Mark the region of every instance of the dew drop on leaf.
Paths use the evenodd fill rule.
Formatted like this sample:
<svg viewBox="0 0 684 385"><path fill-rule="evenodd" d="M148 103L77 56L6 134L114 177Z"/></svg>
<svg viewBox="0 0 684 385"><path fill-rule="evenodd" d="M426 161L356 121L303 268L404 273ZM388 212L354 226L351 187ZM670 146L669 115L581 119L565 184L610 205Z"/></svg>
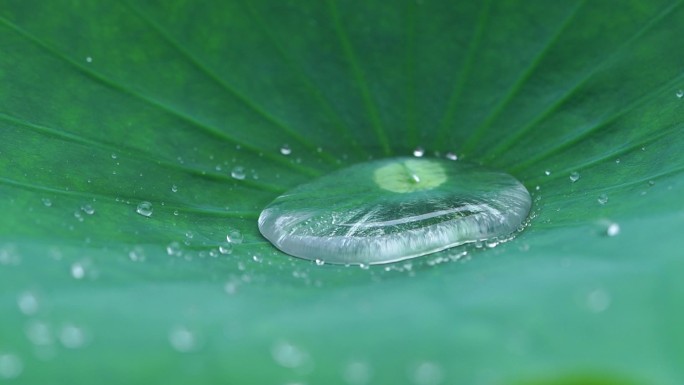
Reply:
<svg viewBox="0 0 684 385"><path fill-rule="evenodd" d="M615 223L610 223L607 228L606 230L606 234L610 237L613 237L619 234L620 232L620 228L619 224Z"/></svg>
<svg viewBox="0 0 684 385"><path fill-rule="evenodd" d="M466 243L501 237L515 232L527 217L531 206L530 194L521 183L510 175L470 164L440 159L393 158L359 164L334 172L316 180L296 187L277 198L263 210L259 218L259 228L264 237L285 253L314 261L318 259L326 263L366 265L392 262L423 255Z"/></svg>
<svg viewBox="0 0 684 385"><path fill-rule="evenodd" d="M137 205L136 212L141 215L146 217L150 217L151 216L153 212L153 208L151 203L147 201L142 201L144 202L141 202Z"/></svg>
<svg viewBox="0 0 684 385"><path fill-rule="evenodd" d="M413 156L416 157L423 157L425 151L424 150L422 147L418 147L413 150Z"/></svg>
<svg viewBox="0 0 684 385"><path fill-rule="evenodd" d="M10 353L4 353L0 352L0 379L12 379L18 377L22 373L23 369L23 364L21 359L17 355Z"/></svg>
<svg viewBox="0 0 684 385"><path fill-rule="evenodd" d="M576 182L580 179L580 175L579 172L575 172L577 171L573 172L572 172L569 177L572 183Z"/></svg>
<svg viewBox="0 0 684 385"><path fill-rule="evenodd" d="M169 333L169 342L173 349L179 352L184 353L191 352L197 348L197 340L195 334L185 326L179 326L172 329Z"/></svg>
<svg viewBox="0 0 684 385"><path fill-rule="evenodd" d="M241 244L243 240L243 236L241 232L239 230L235 229L229 229L227 236L226 234L226 239L229 243L234 244Z"/></svg>
<svg viewBox="0 0 684 385"><path fill-rule="evenodd" d="M292 151L289 145L285 144L284 145L280 147L280 152L281 154L286 156L291 154Z"/></svg>
<svg viewBox="0 0 684 385"><path fill-rule="evenodd" d="M238 180L244 180L246 175L245 176L245 171L244 167L240 166L235 166L231 171L231 177Z"/></svg>
<svg viewBox="0 0 684 385"><path fill-rule="evenodd" d="M597 200L599 204L604 205L608 202L608 198L607 194L600 194Z"/></svg>
<svg viewBox="0 0 684 385"><path fill-rule="evenodd" d="M678 90L677 90L676 94L677 98L681 98L680 99L684 97L684 90L680 89Z"/></svg>

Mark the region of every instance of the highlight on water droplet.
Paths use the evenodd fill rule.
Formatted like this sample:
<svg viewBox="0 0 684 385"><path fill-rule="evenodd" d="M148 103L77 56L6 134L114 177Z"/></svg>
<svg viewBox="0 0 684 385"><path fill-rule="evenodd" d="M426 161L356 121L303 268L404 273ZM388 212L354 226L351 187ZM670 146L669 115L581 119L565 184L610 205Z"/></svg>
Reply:
<svg viewBox="0 0 684 385"><path fill-rule="evenodd" d="M416 147L413 151L413 156L416 157L423 157L425 152L425 150L421 147Z"/></svg>
<svg viewBox="0 0 684 385"><path fill-rule="evenodd" d="M281 154L286 156L291 154L292 151L288 144L284 144L284 145L280 147L280 152Z"/></svg>
<svg viewBox="0 0 684 385"><path fill-rule="evenodd" d="M239 230L235 229L230 229L226 235L226 239L229 243L234 244L240 244L242 243L244 238L242 234Z"/></svg>
<svg viewBox="0 0 684 385"><path fill-rule="evenodd" d="M136 210L137 213L145 217L151 217L153 213L153 208L152 203L151 203L147 201L142 201L137 205Z"/></svg>
<svg viewBox="0 0 684 385"><path fill-rule="evenodd" d="M600 194L597 199L598 203L602 205L605 205L607 202L608 204L608 195L606 194Z"/></svg>
<svg viewBox="0 0 684 385"><path fill-rule="evenodd" d="M580 175L579 172L575 171L571 173L569 177L572 183L576 182L580 179Z"/></svg>
<svg viewBox="0 0 684 385"><path fill-rule="evenodd" d="M231 171L231 177L238 180L244 180L246 176L244 167L240 166L235 166Z"/></svg>
<svg viewBox="0 0 684 385"><path fill-rule="evenodd" d="M471 164L440 159L392 158L354 165L295 188L278 197L262 211L258 223L263 236L285 253L314 261L320 260L326 263L366 265L393 262L423 255L466 243L503 238L520 229L531 208L531 195L521 183L510 175Z"/></svg>
<svg viewBox="0 0 684 385"><path fill-rule="evenodd" d="M619 224L613 222L613 223L608 224L608 226L606 230L606 235L610 237L613 237L619 234L620 232L620 228Z"/></svg>
<svg viewBox="0 0 684 385"><path fill-rule="evenodd" d="M93 215L95 212L95 210L93 206L89 204L85 204L81 206L81 211L88 215Z"/></svg>
<svg viewBox="0 0 684 385"><path fill-rule="evenodd" d="M447 152L446 157L448 159L454 161L458 160L458 156L455 153L451 152Z"/></svg>
<svg viewBox="0 0 684 385"><path fill-rule="evenodd" d="M676 97L681 99L682 98L684 97L684 90L682 89L680 89L676 91Z"/></svg>

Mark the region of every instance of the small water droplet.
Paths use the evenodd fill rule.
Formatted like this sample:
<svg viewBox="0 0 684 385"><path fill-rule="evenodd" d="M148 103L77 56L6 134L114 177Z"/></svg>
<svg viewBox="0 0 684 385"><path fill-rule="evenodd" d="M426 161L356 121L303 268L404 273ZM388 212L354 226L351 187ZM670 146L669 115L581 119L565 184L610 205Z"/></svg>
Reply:
<svg viewBox="0 0 684 385"><path fill-rule="evenodd" d="M287 368L297 368L306 364L309 359L308 353L299 347L287 341L279 341L272 346L271 353L274 360L280 365Z"/></svg>
<svg viewBox="0 0 684 385"><path fill-rule="evenodd" d="M676 97L679 98L683 98L684 96L684 90L682 89L680 89L676 91Z"/></svg>
<svg viewBox="0 0 684 385"><path fill-rule="evenodd" d="M257 263L261 263L263 260L263 259L260 255L256 254L252 256L252 260Z"/></svg>
<svg viewBox="0 0 684 385"><path fill-rule="evenodd" d="M413 151L413 156L416 157L423 157L425 152L425 150L421 147L416 147Z"/></svg>
<svg viewBox="0 0 684 385"><path fill-rule="evenodd" d="M40 321L33 320L29 322L26 326L25 331L26 335L30 342L34 344L34 345L43 346L51 345L54 341L54 338L51 329L48 324Z"/></svg>
<svg viewBox="0 0 684 385"><path fill-rule="evenodd" d="M607 194L600 194L597 199L598 203L602 205L605 205L607 202L608 204L608 198Z"/></svg>
<svg viewBox="0 0 684 385"><path fill-rule="evenodd" d="M246 176L244 167L240 166L236 166L232 169L231 173L231 177L238 180L244 180Z"/></svg>
<svg viewBox="0 0 684 385"><path fill-rule="evenodd" d="M579 172L575 171L571 173L569 177L572 183L576 182L580 179L580 175Z"/></svg>
<svg viewBox="0 0 684 385"><path fill-rule="evenodd" d="M648 185L652 187L653 186L657 183L653 180L649 180L648 183Z"/></svg>
<svg viewBox="0 0 684 385"><path fill-rule="evenodd" d="M292 151L288 144L284 144L284 145L280 147L280 152L281 154L286 156L291 154Z"/></svg>
<svg viewBox="0 0 684 385"><path fill-rule="evenodd" d="M613 237L619 234L620 232L620 228L619 224L615 223L610 223L607 228L606 231L606 235L610 236L608 237Z"/></svg>
<svg viewBox="0 0 684 385"><path fill-rule="evenodd" d="M233 250L232 245L232 244L228 243L230 244L220 245L218 249L220 253L221 254L226 255L231 254Z"/></svg>
<svg viewBox="0 0 684 385"><path fill-rule="evenodd" d="M174 194L175 193L178 191L178 186L174 184L171 186L171 190Z"/></svg>
<svg viewBox="0 0 684 385"><path fill-rule="evenodd" d="M71 270L71 276L75 279L79 280L84 278L86 273L86 271L85 267L82 263L78 262L76 262L71 265L70 272Z"/></svg>
<svg viewBox="0 0 684 385"><path fill-rule="evenodd" d="M145 260L145 256L144 249L139 246L135 246L129 251L128 255L129 259L133 262L141 262Z"/></svg>
<svg viewBox="0 0 684 385"><path fill-rule="evenodd" d="M169 333L168 337L172 348L177 351L183 353L194 351L197 347L197 338L194 332L190 330L184 326L179 326L173 328Z"/></svg>
<svg viewBox="0 0 684 385"><path fill-rule="evenodd" d="M93 215L95 212L95 210L93 206L89 204L85 204L81 206L81 210L86 214L89 215Z"/></svg>
<svg viewBox="0 0 684 385"><path fill-rule="evenodd" d="M346 365L343 375L345 381L350 385L364 385L369 383L372 376L372 370L369 364L365 362L361 361L353 361Z"/></svg>
<svg viewBox="0 0 684 385"><path fill-rule="evenodd" d="M466 243L500 237L516 232L529 213L531 198L524 186L510 175L462 162L455 162L443 159L405 158L393 158L354 165L295 188L278 197L262 211L258 223L261 233L278 248L288 254L312 260L321 259L326 263L351 264L364 266L416 257ZM341 197L331 200L330 196Z"/></svg>
<svg viewBox="0 0 684 385"><path fill-rule="evenodd" d="M51 199L47 198L42 198L42 202L45 207L51 207L53 203L52 203Z"/></svg>
<svg viewBox="0 0 684 385"><path fill-rule="evenodd" d="M618 164L622 163L620 162L622 161L618 158L619 159L616 159L615 163Z"/></svg>
<svg viewBox="0 0 684 385"><path fill-rule="evenodd" d="M145 217L151 217L153 213L153 208L152 203L151 203L147 201L142 201L137 205L136 210L137 213Z"/></svg>
<svg viewBox="0 0 684 385"><path fill-rule="evenodd" d="M166 246L166 251L169 256L179 257L183 255L181 247L179 243L175 241L170 243Z"/></svg>
<svg viewBox="0 0 684 385"><path fill-rule="evenodd" d="M610 294L606 291L602 289L596 289L587 294L586 304L590 311L597 313L603 312L609 308L611 302L611 298Z"/></svg>
<svg viewBox="0 0 684 385"><path fill-rule="evenodd" d="M544 174L547 176L551 175L551 171L550 170L546 170L545 172L544 170Z"/></svg>
<svg viewBox="0 0 684 385"><path fill-rule="evenodd" d="M21 359L17 355L10 353L0 353L0 379L13 379L18 377L22 373L23 369L23 363Z"/></svg>
<svg viewBox="0 0 684 385"><path fill-rule="evenodd" d="M93 57L87 56L85 60L86 60L87 63L92 63L93 59L91 58Z"/></svg>
<svg viewBox="0 0 684 385"><path fill-rule="evenodd" d="M229 243L234 244L241 244L243 241L243 236L241 232L239 230L235 229L230 229L226 235L226 239Z"/></svg>
<svg viewBox="0 0 684 385"><path fill-rule="evenodd" d="M325 261L321 259L315 259L315 264L318 266L323 266L325 263Z"/></svg>
<svg viewBox="0 0 684 385"><path fill-rule="evenodd" d="M454 153L453 152L449 152L446 154L446 158L450 160L454 161L458 160L458 156Z"/></svg>
<svg viewBox="0 0 684 385"><path fill-rule="evenodd" d="M76 326L71 324L67 324L61 328L59 335L59 340L64 347L71 349L75 349L80 348L84 346L86 342L86 335L82 328Z"/></svg>
<svg viewBox="0 0 684 385"><path fill-rule="evenodd" d="M25 315L33 315L38 312L39 307L39 303L36 295L31 292L23 292L18 296L17 301L18 306L21 312Z"/></svg>
<svg viewBox="0 0 684 385"><path fill-rule="evenodd" d="M413 382L417 385L436 385L441 384L444 378L444 374L442 368L435 363L431 362L422 362L416 366L412 374Z"/></svg>
<svg viewBox="0 0 684 385"><path fill-rule="evenodd" d="M232 295L236 294L241 283L240 280L236 279L232 279L230 280L224 284L224 290L227 294Z"/></svg>
<svg viewBox="0 0 684 385"><path fill-rule="evenodd" d="M173 211L173 215L176 216L180 215L179 214L179 209L178 211L177 209Z"/></svg>
<svg viewBox="0 0 684 385"><path fill-rule="evenodd" d="M112 159L117 159L118 157L119 156L115 153L112 153L111 156Z"/></svg>

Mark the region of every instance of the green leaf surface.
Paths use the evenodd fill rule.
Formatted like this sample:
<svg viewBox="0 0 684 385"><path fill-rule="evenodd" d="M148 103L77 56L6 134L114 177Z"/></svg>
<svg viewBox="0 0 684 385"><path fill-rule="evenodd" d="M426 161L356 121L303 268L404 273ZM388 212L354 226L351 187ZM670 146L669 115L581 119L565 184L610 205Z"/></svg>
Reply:
<svg viewBox="0 0 684 385"><path fill-rule="evenodd" d="M684 85L684 8L681 1L401 1L141 1L137 2L57 0L49 2L7 0L0 10L0 382L35 384L114 383L345 384L681 384L684 379L684 291L681 229L684 225L684 100L676 95ZM256 222L260 210L282 191L350 164L390 156L409 155L419 145L430 157L448 153L516 175L534 195L533 217L528 228L511 241L492 248L460 248L386 267L320 266L281 254L259 235ZM245 237L228 255L217 252L234 229ZM145 200L154 206L150 218L136 213L136 207ZM611 223L619 224L620 233L611 237L605 232ZM245 169L243 180L230 176L236 167ZM580 180L571 183L570 172L580 172ZM285 144L293 153L279 153Z"/></svg>

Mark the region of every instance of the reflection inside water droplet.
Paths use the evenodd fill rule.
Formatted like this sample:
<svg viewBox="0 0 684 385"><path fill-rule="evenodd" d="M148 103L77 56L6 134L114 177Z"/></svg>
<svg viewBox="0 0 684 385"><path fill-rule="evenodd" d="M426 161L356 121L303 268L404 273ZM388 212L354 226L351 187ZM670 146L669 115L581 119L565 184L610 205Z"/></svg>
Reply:
<svg viewBox="0 0 684 385"><path fill-rule="evenodd" d="M427 254L465 243L505 236L517 230L529 213L532 199L524 186L510 175L470 164L441 159L393 158L359 164L338 171L296 188L275 199L260 215L259 226L261 233L277 247L287 253L298 257L330 263L366 265L391 262Z"/></svg>
<svg viewBox="0 0 684 385"><path fill-rule="evenodd" d="M136 208L136 212L141 215L147 217L151 217L153 210L152 203L145 201L143 201L138 204Z"/></svg>

